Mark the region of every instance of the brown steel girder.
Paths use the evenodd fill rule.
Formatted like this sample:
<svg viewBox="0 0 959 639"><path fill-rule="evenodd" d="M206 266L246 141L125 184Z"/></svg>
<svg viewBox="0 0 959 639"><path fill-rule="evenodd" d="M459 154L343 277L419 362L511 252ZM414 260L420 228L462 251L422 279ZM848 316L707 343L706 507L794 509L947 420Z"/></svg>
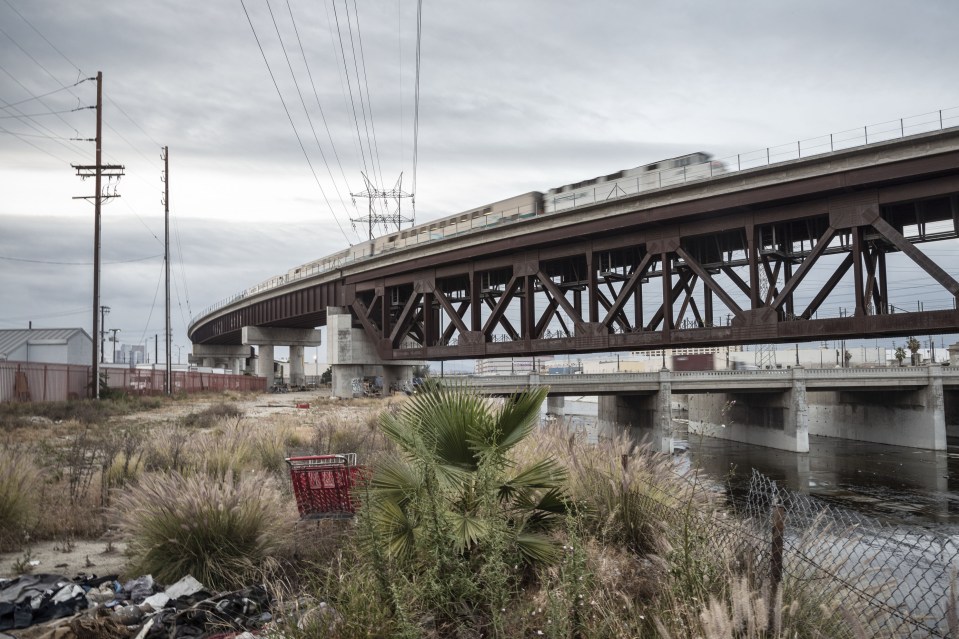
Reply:
<svg viewBox="0 0 959 639"><path fill-rule="evenodd" d="M811 216L732 212L701 229L694 224L657 227L653 232L636 231L616 238L592 238L525 251L522 255L501 255L382 279L351 303L359 323L380 348L384 359L485 357L526 354L660 348L668 346L715 345L842 337L873 332L900 334L917 330L916 318L891 314L884 255L901 251L954 296L959 295L959 284L915 246L916 238L903 237L901 221L886 221L874 193L834 199ZM852 268L855 309L844 318L816 319L816 313ZM814 267L836 253L844 256L838 264L828 265L831 275L807 293L808 301L797 314L796 293ZM939 311L919 324L959 326L956 311ZM754 282L761 271L769 285L763 297ZM726 317L716 315L716 305L724 306ZM385 327L382 318L396 318Z"/></svg>
<svg viewBox="0 0 959 639"><path fill-rule="evenodd" d="M885 262L889 253L906 255L956 300L959 290L956 281L916 246L936 238L929 225L946 220L952 229L937 238L959 235L959 151L945 154L713 196L629 212L630 198L608 205L615 215L590 215L599 205L578 211L584 221L506 239L483 242L409 260L395 260L322 284L273 293L269 298L212 315L190 329L193 343L237 343L242 325L313 327L324 323L327 306L351 306L358 324L379 344L381 356L447 358L751 343L880 335L951 332L959 329L956 309L894 314ZM817 312L832 295L842 293L852 269L854 309L847 317L817 320ZM833 274L810 295L796 297L812 268L817 265ZM439 292L415 292L414 282L432 278ZM450 281L464 281L466 299L453 299ZM566 304L543 284L543 277L552 277ZM496 273L496 285L483 293L483 277ZM825 265L825 255L843 254L839 264ZM532 272L513 273L520 263L537 266ZM721 290L743 311L740 316L717 291ZM769 285L764 296L760 294L760 272ZM516 282L507 296L503 286L515 277ZM489 316L498 305L499 317L489 324ZM516 246L524 246L525 255L515 255Z"/></svg>

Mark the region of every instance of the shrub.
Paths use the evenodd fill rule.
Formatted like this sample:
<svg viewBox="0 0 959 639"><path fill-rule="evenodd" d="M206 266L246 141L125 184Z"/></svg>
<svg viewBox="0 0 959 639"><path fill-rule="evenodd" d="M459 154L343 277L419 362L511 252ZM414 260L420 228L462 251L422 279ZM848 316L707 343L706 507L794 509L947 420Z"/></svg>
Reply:
<svg viewBox="0 0 959 639"><path fill-rule="evenodd" d="M115 509L120 527L129 539L127 552L132 556L131 569L137 574L152 574L160 583L171 583L190 573L207 587L225 589L248 584L250 579L259 576L269 558L284 545L285 522L295 518L286 499L282 499L274 482L265 478L247 476L235 479L231 472L221 478L199 475L187 476L172 473L144 475L137 486L119 497Z"/></svg>
<svg viewBox="0 0 959 639"><path fill-rule="evenodd" d="M0 449L0 550L16 549L25 538L27 531L31 525L38 499L40 475L30 456L24 448L5 445Z"/></svg>
<svg viewBox="0 0 959 639"><path fill-rule="evenodd" d="M192 428L211 428L219 421L226 419L237 419L242 417L244 413L236 404L222 402L217 404L214 404L201 411L190 413L181 419L181 423L185 426Z"/></svg>

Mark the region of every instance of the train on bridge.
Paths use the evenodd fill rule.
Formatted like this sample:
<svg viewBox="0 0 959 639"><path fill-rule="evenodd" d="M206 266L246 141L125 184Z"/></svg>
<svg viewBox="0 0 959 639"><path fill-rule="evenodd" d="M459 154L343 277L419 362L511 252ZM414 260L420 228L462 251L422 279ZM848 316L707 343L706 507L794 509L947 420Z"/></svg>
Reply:
<svg viewBox="0 0 959 639"><path fill-rule="evenodd" d="M582 206L721 175L727 171L725 165L704 151L684 155L549 189L546 193L534 191L382 236L289 270L287 274L249 289L246 293L252 294L269 287L310 274L332 269L356 260L431 241L444 239L472 230L558 212Z"/></svg>

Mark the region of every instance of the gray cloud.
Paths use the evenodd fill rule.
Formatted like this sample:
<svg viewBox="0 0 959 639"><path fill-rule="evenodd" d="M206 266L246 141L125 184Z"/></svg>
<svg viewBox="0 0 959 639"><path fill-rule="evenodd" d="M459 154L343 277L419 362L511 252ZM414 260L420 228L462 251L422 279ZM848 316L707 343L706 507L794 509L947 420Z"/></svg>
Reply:
<svg viewBox="0 0 959 639"><path fill-rule="evenodd" d="M696 150L724 156L959 104L959 92L950 81L959 46L953 35L959 7L948 0L908 3L892 0L708 3L685 1L630 2L424 2L417 208L419 220ZM104 148L108 161L126 165L121 201L105 209L104 261L117 261L161 253L160 145L170 145L172 201L184 264L177 281L183 298L188 287L192 311L355 240L349 192L363 189L359 173L365 169L391 187L400 172L411 187L415 3L378 0L347 5L359 7L364 58L379 162L362 161L356 129L367 152L366 121L353 119L332 11L339 13L354 99L358 96L352 57L344 3L270 2L329 169L319 154L264 0L243 0L313 167L307 165L239 1L122 3L9 0L39 30L88 75L102 69L106 96ZM92 188L75 178L69 162L92 163L93 145L49 138L93 137L91 111L34 118L34 122L0 118L0 139L0 256L55 261L90 261L92 224L89 204L69 199ZM0 259L0 324L31 316L88 326L88 315L56 316L89 305L89 267L44 265ZM0 27L57 78L53 79L0 33L0 99L10 104L73 82L78 72L5 4L0 2ZM150 312L161 263L157 259L105 267L104 303L116 306L110 320L133 328L160 324ZM55 111L93 102L93 84L44 98ZM287 6L292 8L317 95L306 72ZM18 107L28 114L45 110L30 101ZM330 147L323 116L336 145Z"/></svg>

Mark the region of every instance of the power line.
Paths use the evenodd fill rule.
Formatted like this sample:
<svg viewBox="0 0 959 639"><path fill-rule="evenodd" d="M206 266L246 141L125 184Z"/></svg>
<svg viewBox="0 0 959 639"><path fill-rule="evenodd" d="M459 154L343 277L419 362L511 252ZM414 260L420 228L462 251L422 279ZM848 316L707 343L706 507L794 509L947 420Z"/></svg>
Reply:
<svg viewBox="0 0 959 639"><path fill-rule="evenodd" d="M366 102L369 106L369 126L372 130L373 138L373 144L371 156L375 156L376 164L376 168L379 174L379 184L385 184L380 163L380 157L376 135L371 95L369 90L368 77L365 62L365 57L360 26L359 17L356 1L354 0L354 13L357 29L357 39L359 40L360 52L360 60L363 70L363 83L366 89ZM347 11L347 17L349 20L349 14L347 0L343 0ZM357 78L358 88L360 81L359 72L357 70ZM361 102L361 106L363 104L362 89L360 90ZM366 123L365 107L364 109L364 122ZM354 66L356 61L356 56L354 50ZM368 141L369 146L369 131L367 131ZM351 32L351 46L352 44L352 30Z"/></svg>
<svg viewBox="0 0 959 639"><path fill-rule="evenodd" d="M266 65L267 69L298 142L315 180L329 208L333 218L347 242L351 247L352 245L335 214L323 189L318 177L293 120L268 61L253 24L245 5L244 0L240 0L242 7L247 18L259 49Z"/></svg>
<svg viewBox="0 0 959 639"><path fill-rule="evenodd" d="M12 103L7 103L6 106L11 107L17 106L21 104L35 100L39 100L42 98L52 95L61 91L68 90L78 85L91 79L89 78L84 78L71 85L66 85L37 96L32 96L29 98Z"/></svg>
<svg viewBox="0 0 959 639"><path fill-rule="evenodd" d="M0 260L40 264L78 266L91 266L94 262L68 262L40 260L4 256L0 256ZM123 264L151 260L163 255L152 255L149 256L124 260L119 260L108 262L102 262L103 265Z"/></svg>
<svg viewBox="0 0 959 639"><path fill-rule="evenodd" d="M422 22L422 0L418 0L417 5L417 26L415 68L415 90L414 113L414 146L413 157L412 202L414 225L415 221L417 183L418 147L418 121L420 94L421 50Z"/></svg>
<svg viewBox="0 0 959 639"><path fill-rule="evenodd" d="M334 155L347 189L349 189L349 181L346 176L327 121L319 97L304 48L298 31L289 0L287 0L287 5L290 12L291 19L301 53L313 91L316 103L325 127ZM337 195L340 195L337 189ZM334 180L334 186L336 185Z"/></svg>
<svg viewBox="0 0 959 639"><path fill-rule="evenodd" d="M274 15L270 6L269 0L267 6L271 16L277 35L291 74L292 79L312 133L318 149L327 171L338 197L343 205L345 214L349 215L349 212L342 197L337 186L325 154L320 143L307 106L301 91L294 71ZM295 19L293 22L294 30L296 31ZM290 12L291 20L293 19L292 11ZM328 205L332 207L328 201ZM298 32L297 37L299 41ZM289 2L287 4L289 8Z"/></svg>
<svg viewBox="0 0 959 639"><path fill-rule="evenodd" d="M345 52L343 44L342 33L339 23L335 0L330 4L332 4L337 31L344 71L354 120L356 133L364 169L367 174L369 171L363 146L358 121L359 119L356 112L355 105Z"/></svg>

